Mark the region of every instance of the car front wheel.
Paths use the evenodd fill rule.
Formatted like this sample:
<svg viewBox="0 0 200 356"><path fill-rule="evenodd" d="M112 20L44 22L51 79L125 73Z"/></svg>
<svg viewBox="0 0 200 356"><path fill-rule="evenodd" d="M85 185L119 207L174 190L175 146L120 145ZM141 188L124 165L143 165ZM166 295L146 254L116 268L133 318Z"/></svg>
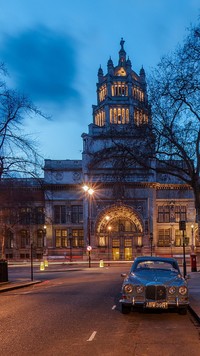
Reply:
<svg viewBox="0 0 200 356"><path fill-rule="evenodd" d="M122 304L121 306L121 310L122 314L129 314L131 311L131 306L129 306Z"/></svg>

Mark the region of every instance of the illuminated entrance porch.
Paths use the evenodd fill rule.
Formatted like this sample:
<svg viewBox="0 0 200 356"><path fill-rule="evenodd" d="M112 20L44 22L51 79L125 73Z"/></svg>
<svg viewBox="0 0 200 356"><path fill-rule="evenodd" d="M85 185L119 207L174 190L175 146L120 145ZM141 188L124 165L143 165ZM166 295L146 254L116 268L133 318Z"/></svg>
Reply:
<svg viewBox="0 0 200 356"><path fill-rule="evenodd" d="M104 258L115 261L124 260L129 261L133 259L137 253L141 249L143 242L143 225L142 220L138 213L131 207L123 205L114 205L104 210L98 217L96 225L96 236L97 240L96 242L100 253L105 255Z"/></svg>

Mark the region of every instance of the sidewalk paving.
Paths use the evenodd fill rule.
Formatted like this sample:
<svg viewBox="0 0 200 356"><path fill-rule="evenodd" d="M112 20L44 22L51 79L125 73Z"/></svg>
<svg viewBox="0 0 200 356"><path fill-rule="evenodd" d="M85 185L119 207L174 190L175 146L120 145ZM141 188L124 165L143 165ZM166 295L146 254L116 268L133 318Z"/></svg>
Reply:
<svg viewBox="0 0 200 356"><path fill-rule="evenodd" d="M200 324L200 271L197 272L190 272L189 275L188 283L189 291L189 300L190 304L189 305L189 309L195 317Z"/></svg>
<svg viewBox="0 0 200 356"><path fill-rule="evenodd" d="M200 271L196 271L198 272L190 272L188 273L189 279L188 277L189 298L190 303L189 305L189 309L199 323L200 323ZM6 292L7 291L26 287L32 285L37 284L42 282L43 281L33 279L33 281L29 279L19 278L13 281L4 282L0 282L0 293ZM83 269L81 268L70 268L66 271L66 266L64 266L57 268L55 267L51 269L48 270L52 272L53 271L59 272L79 270ZM38 271L34 273L36 274L40 271Z"/></svg>

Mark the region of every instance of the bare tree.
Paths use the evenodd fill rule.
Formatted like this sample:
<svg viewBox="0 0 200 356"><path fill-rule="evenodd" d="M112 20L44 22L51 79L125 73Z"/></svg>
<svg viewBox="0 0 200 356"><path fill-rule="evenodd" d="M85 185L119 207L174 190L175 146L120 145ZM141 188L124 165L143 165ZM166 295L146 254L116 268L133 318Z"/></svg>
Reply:
<svg viewBox="0 0 200 356"><path fill-rule="evenodd" d="M37 151L37 147L36 142L23 132L24 126L23 127L24 120L28 118L33 119L37 116L44 116L30 101L26 96L22 95L16 91L8 88L5 80L7 73L4 65L0 63L0 180L2 176L7 177L19 175L23 176L28 174L31 175L37 175L37 169L41 167L41 158Z"/></svg>
<svg viewBox="0 0 200 356"><path fill-rule="evenodd" d="M192 187L195 199L195 204L198 220L200 219L200 22L196 25L190 27L188 35L184 40L182 45L179 45L175 52L163 58L149 79L149 96L152 107L153 124L152 129L155 139L155 158L157 162L156 167L157 172L167 173L180 179Z"/></svg>

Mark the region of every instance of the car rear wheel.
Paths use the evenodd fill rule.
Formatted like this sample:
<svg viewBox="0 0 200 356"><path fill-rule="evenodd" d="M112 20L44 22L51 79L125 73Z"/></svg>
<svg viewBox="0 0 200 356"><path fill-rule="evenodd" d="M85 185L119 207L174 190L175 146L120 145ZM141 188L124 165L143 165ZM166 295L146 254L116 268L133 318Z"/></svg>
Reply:
<svg viewBox="0 0 200 356"><path fill-rule="evenodd" d="M129 306L122 304L121 306L121 310L122 314L129 314L131 311L131 306Z"/></svg>

